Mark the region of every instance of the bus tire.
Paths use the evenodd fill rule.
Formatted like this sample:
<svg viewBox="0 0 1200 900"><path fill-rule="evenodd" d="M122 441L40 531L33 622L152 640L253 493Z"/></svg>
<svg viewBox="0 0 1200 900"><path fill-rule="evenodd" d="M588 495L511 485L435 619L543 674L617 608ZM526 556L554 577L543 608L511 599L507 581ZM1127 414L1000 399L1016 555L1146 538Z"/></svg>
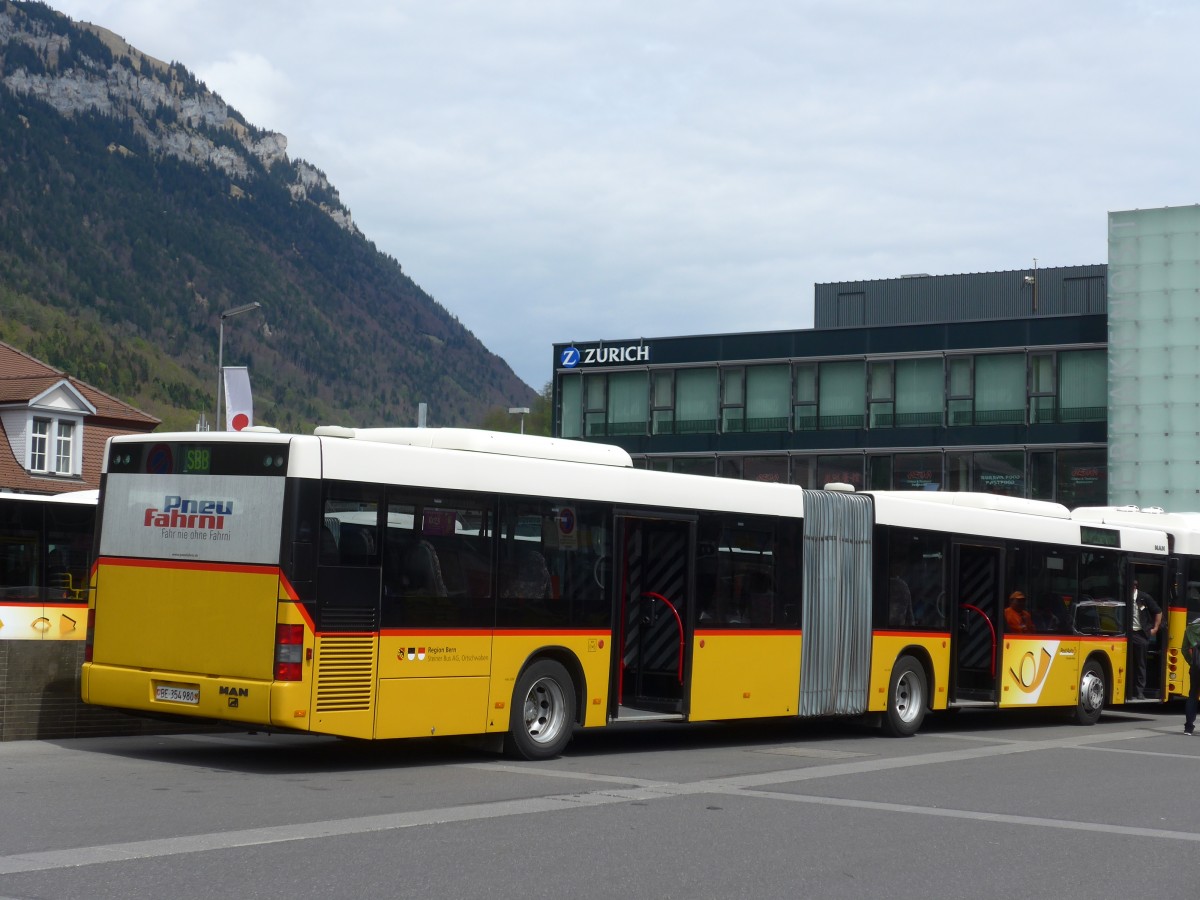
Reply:
<svg viewBox="0 0 1200 900"><path fill-rule="evenodd" d="M1104 669L1095 659L1089 659L1081 671L1077 703L1070 717L1074 723L1080 725L1094 725L1098 720L1103 710L1107 692L1107 687Z"/></svg>
<svg viewBox="0 0 1200 900"><path fill-rule="evenodd" d="M573 682L564 667L554 660L542 659L527 667L518 678L511 706L509 731L505 740L505 754L511 757L528 760L545 760L559 755L571 739L576 713L576 700Z"/></svg>
<svg viewBox="0 0 1200 900"><path fill-rule="evenodd" d="M918 731L923 721L927 705L927 681L924 667L912 656L906 655L899 658L893 668L889 681L887 708L882 721L882 729L885 734L895 737L910 737Z"/></svg>

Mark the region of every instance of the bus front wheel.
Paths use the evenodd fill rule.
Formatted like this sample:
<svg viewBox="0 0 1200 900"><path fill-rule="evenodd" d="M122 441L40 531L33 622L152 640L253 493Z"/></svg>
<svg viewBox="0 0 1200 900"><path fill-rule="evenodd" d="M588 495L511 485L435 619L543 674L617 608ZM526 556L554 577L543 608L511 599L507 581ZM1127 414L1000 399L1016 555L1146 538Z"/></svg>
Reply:
<svg viewBox="0 0 1200 900"><path fill-rule="evenodd" d="M909 737L920 729L926 711L927 685L924 668L914 657L905 655L896 661L890 677L887 706L882 725L883 733L896 737Z"/></svg>
<svg viewBox="0 0 1200 900"><path fill-rule="evenodd" d="M1075 723L1081 725L1093 725L1099 720L1106 698L1106 681L1103 667L1094 660L1090 660L1084 665L1080 678L1078 702L1073 712L1072 718Z"/></svg>
<svg viewBox="0 0 1200 900"><path fill-rule="evenodd" d="M575 720L576 698L572 680L564 667L554 660L541 660L526 668L517 681L510 714L510 726L505 742L505 751L508 756L529 760L542 760L552 758L560 754L570 740Z"/></svg>

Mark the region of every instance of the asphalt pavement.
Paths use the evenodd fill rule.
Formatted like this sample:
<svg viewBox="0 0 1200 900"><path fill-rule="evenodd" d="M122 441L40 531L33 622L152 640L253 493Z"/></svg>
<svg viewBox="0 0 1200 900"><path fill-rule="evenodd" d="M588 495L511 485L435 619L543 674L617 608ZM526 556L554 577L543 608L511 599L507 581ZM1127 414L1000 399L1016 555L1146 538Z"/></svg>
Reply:
<svg viewBox="0 0 1200 900"><path fill-rule="evenodd" d="M271 734L209 734L0 743L0 898L319 898L362 897L464 898L951 897L1193 897L1200 869L1200 738L1183 737L1180 708L1107 714L1092 728L1067 725L1059 713L974 711L930 717L917 737L893 740L856 721L627 726L579 733L563 758L538 763L509 761L474 744L451 739L377 743Z"/></svg>

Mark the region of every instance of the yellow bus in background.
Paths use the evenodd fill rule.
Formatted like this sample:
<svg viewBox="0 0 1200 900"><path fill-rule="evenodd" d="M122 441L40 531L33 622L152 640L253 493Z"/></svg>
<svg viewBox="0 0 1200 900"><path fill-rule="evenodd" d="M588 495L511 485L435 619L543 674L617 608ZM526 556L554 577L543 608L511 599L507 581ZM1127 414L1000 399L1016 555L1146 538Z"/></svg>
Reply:
<svg viewBox="0 0 1200 900"><path fill-rule="evenodd" d="M109 441L103 478L82 698L88 703L244 725L375 739L495 734L514 756L537 760L561 753L575 730L620 722L874 715L890 735L913 735L929 711L965 706L1061 708L1083 724L1096 721L1105 705L1126 701L1128 584L1165 585L1172 576L1166 532L1149 527L1078 521L1061 505L986 495L822 490L655 472L634 468L626 452L606 445L467 430L319 428L313 436L249 432L121 436ZM1006 621L1005 606L1016 592L1024 597L1029 627L1017 633Z"/></svg>
<svg viewBox="0 0 1200 900"><path fill-rule="evenodd" d="M81 641L85 638L89 580L97 499L96 490L52 495L0 494L0 641Z"/></svg>

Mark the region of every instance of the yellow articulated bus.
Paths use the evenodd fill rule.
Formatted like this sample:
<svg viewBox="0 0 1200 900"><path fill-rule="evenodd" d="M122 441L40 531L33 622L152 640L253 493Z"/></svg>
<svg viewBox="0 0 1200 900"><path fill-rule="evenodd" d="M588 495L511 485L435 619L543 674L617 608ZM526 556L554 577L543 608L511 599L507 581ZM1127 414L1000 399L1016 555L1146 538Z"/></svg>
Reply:
<svg viewBox="0 0 1200 900"><path fill-rule="evenodd" d="M0 495L0 641L83 641L85 637L93 532L96 515L97 492L93 490L48 496L9 494Z"/></svg>
<svg viewBox="0 0 1200 900"><path fill-rule="evenodd" d="M254 432L128 436L111 439L104 469L82 691L88 703L244 725L365 738L495 734L515 756L537 760L561 753L575 730L619 722L876 715L888 734L913 735L928 711L965 705L1061 707L1085 724L1125 697L1128 663L1128 587L1137 576L1147 588L1168 579L1167 534L1153 528L1075 521L1064 506L975 494L859 493L688 476L636 469L625 451L604 445L466 430L318 428L313 436Z"/></svg>
<svg viewBox="0 0 1200 900"><path fill-rule="evenodd" d="M1139 582L1138 590L1149 592L1163 612L1162 627L1150 640L1147 650L1147 698L1154 700L1173 700L1187 696L1188 667L1181 651L1182 636L1188 623L1200 618L1200 512L1168 513L1157 507L1140 509L1134 506L1117 507L1087 507L1073 510L1072 517L1082 522L1094 522L1106 525L1124 525L1166 532L1169 541L1170 563L1166 579L1159 584L1153 580Z"/></svg>

